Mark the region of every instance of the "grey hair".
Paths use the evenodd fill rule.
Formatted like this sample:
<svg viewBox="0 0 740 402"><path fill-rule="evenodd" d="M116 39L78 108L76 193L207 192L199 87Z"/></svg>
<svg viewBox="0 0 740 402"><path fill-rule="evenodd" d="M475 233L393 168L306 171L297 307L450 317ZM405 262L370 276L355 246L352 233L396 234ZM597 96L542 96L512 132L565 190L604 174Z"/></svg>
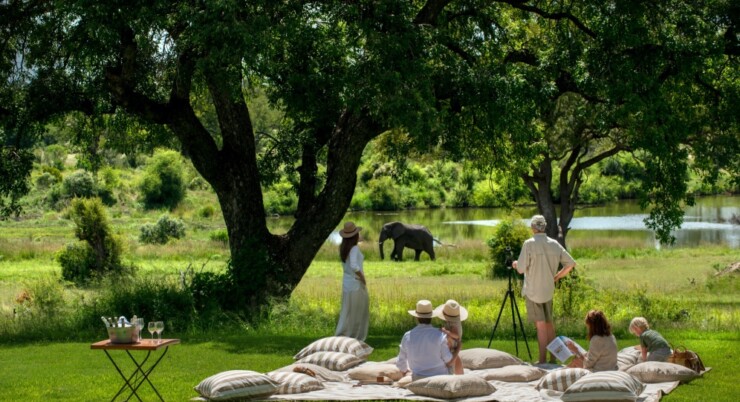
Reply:
<svg viewBox="0 0 740 402"><path fill-rule="evenodd" d="M540 232L545 232L547 224L546 221L545 217L541 215L536 215L532 217L530 225L532 228Z"/></svg>

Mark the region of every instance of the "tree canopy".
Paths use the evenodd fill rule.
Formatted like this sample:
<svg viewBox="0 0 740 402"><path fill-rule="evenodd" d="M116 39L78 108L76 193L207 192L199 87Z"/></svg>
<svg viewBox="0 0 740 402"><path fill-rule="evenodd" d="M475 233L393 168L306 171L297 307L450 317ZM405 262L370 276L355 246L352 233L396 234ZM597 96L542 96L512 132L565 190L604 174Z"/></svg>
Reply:
<svg viewBox="0 0 740 402"><path fill-rule="evenodd" d="M688 5L681 2L606 2L599 0L575 2L505 1L254 1L232 0L174 1L0 0L0 139L3 157L0 166L0 206L11 212L24 192L31 159L29 152L46 123L73 113L94 117L114 145L141 146L158 142L174 143L218 194L229 236L233 264L223 279L233 305L244 309L264 303L269 296L286 296L296 286L330 232L338 226L352 198L361 155L368 142L388 131L396 133L398 150L439 148L456 157L488 157L494 167L509 166L523 176L532 163L555 158L544 153L578 147L572 158L583 158L583 150L618 146L647 152L647 168L657 179L647 200L660 207L664 196L677 198L674 155L679 162L698 155L683 148L690 138L713 137L700 143L710 152L719 142L737 148L737 116L729 116L737 96L737 16L729 2L711 1ZM278 236L267 231L261 186L270 183L280 169L296 174L297 207L294 224L288 232ZM256 129L249 113L254 93L266 93L272 107L283 111L283 119L268 130ZM588 129L574 131L558 110ZM590 139L579 145L579 136Z"/></svg>

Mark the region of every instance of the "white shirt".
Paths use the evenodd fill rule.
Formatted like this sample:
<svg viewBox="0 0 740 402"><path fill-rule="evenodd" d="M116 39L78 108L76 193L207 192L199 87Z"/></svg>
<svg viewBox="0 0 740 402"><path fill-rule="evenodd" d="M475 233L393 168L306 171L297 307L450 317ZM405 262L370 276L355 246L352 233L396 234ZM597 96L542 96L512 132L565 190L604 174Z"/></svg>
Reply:
<svg viewBox="0 0 740 402"><path fill-rule="evenodd" d="M401 372L411 371L413 375L425 377L450 374L445 364L452 360L453 356L449 349L446 336L440 329L436 328L429 324L418 324L416 327L409 331L403 336L396 365Z"/></svg>
<svg viewBox="0 0 740 402"><path fill-rule="evenodd" d="M363 265L364 257L357 245L356 245L351 248L346 261L342 263L343 269L343 292L350 292L359 290L361 286L361 283L357 275L358 272L363 272Z"/></svg>
<svg viewBox="0 0 740 402"><path fill-rule="evenodd" d="M521 252L517 261L517 271L525 275L521 294L536 303L545 303L553 299L555 287L554 278L558 271L559 263L565 268L574 265L575 262L568 252L555 240L548 237L543 233L535 233L533 237L524 242Z"/></svg>

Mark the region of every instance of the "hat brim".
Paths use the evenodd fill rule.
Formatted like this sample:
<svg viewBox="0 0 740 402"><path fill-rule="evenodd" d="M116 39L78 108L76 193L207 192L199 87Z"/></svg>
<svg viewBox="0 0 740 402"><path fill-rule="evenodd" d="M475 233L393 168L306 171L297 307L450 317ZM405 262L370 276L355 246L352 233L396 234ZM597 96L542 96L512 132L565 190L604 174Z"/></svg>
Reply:
<svg viewBox="0 0 740 402"><path fill-rule="evenodd" d="M419 318L432 318L433 316L433 312L427 313L419 313L415 310L408 310L408 313L413 316Z"/></svg>
<svg viewBox="0 0 740 402"><path fill-rule="evenodd" d="M359 226L355 228L355 230L348 232L342 231L344 230L339 231L340 236L343 238L349 238L353 237L359 233L361 231L362 227Z"/></svg>
<svg viewBox="0 0 740 402"><path fill-rule="evenodd" d="M433 316L441 319L446 321L453 320L457 318L461 321L465 321L468 317L468 311L464 307L460 306L460 313L458 317L452 316L446 316L443 311L445 306L446 305L442 304L434 309Z"/></svg>

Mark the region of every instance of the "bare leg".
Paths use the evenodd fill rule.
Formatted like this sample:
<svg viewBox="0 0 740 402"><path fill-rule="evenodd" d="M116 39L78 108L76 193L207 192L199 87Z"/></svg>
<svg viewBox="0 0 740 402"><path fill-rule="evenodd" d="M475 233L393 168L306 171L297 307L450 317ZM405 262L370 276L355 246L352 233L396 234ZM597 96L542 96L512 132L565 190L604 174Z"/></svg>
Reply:
<svg viewBox="0 0 740 402"><path fill-rule="evenodd" d="M548 323L544 321L536 321L535 324L537 330L537 334L539 351L539 356L538 363L542 364L546 362L547 352L546 346L548 345L550 341L548 337L549 335L548 330Z"/></svg>
<svg viewBox="0 0 740 402"><path fill-rule="evenodd" d="M555 332L554 323L552 322L546 322L547 334L547 341L546 345L547 345L554 340L555 336ZM550 363L556 363L556 357L550 353Z"/></svg>
<svg viewBox="0 0 740 402"><path fill-rule="evenodd" d="M456 375L460 375L464 374L464 370L461 359L458 355L455 359L454 367L454 371Z"/></svg>

